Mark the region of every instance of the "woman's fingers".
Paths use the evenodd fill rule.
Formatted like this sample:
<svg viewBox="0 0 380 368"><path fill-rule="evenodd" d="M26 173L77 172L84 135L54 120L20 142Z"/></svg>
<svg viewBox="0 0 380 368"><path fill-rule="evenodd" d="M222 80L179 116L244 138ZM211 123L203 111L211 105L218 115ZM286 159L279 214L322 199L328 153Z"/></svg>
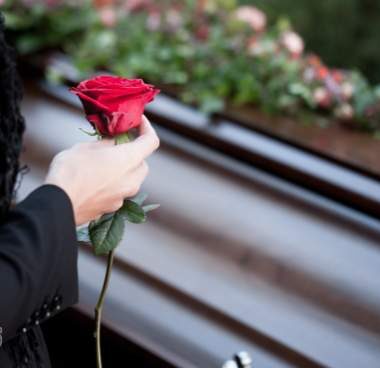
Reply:
<svg viewBox="0 0 380 368"><path fill-rule="evenodd" d="M143 161L133 172L126 175L124 179L123 180L124 184L124 188L122 192L122 196L125 198L128 197L132 197L136 195L139 191L142 184L147 176L149 171L149 167L145 161Z"/></svg>
<svg viewBox="0 0 380 368"><path fill-rule="evenodd" d="M140 136L133 141L130 145L132 145L142 154L144 158L148 157L151 154L159 147L159 139L155 130L152 126L148 119L143 115L142 123L140 127Z"/></svg>
<svg viewBox="0 0 380 368"><path fill-rule="evenodd" d="M159 139L154 129L146 117L143 118L140 130L140 136L131 142L119 145L115 145L115 139L108 138L98 141L86 144L91 150L94 164L103 167L104 172L106 177L112 178L114 172L119 172L121 177L127 177L129 181L122 189L128 191L128 196L132 196L134 192L137 192L146 176L148 171L145 159L155 151L159 145ZM83 144L79 144L80 148L85 148ZM98 152L92 152L93 149ZM131 174L133 178L131 181Z"/></svg>
<svg viewBox="0 0 380 368"><path fill-rule="evenodd" d="M127 168L134 168L138 166L159 147L159 139L154 129L146 118L144 118L140 129L141 135L133 141L129 143L114 146L110 148L111 154L115 156L114 158L122 165ZM123 162L128 165L124 166Z"/></svg>

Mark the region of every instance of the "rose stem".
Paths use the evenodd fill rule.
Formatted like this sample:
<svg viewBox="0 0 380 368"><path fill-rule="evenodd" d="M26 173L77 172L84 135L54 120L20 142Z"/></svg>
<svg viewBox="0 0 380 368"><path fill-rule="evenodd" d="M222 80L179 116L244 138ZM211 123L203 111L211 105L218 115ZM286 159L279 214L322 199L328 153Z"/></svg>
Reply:
<svg viewBox="0 0 380 368"><path fill-rule="evenodd" d="M102 368L101 349L101 338L100 334L101 324L102 311L105 297L107 289L109 284L111 273L114 257L114 249L108 253L107 267L105 276L101 292L97 303L95 309L96 329L95 333L96 343L96 350L97 368Z"/></svg>
<svg viewBox="0 0 380 368"><path fill-rule="evenodd" d="M102 311L104 303L106 293L108 288L114 259L115 248L108 253L107 266L102 288L98 301L95 308L95 322L96 326L95 330L96 348L96 356L97 368L102 368L101 345L101 323ZM125 133L115 137L115 145L130 142L131 138L128 133Z"/></svg>

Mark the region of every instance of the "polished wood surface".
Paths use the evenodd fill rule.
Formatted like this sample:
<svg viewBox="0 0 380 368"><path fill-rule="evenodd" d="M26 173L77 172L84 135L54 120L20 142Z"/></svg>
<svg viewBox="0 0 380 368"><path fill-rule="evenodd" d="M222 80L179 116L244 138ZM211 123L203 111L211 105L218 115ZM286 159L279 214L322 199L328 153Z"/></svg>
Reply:
<svg viewBox="0 0 380 368"><path fill-rule="evenodd" d="M380 160L377 159L380 155L380 140L375 135L365 131L361 131L343 123L325 120L323 117L312 117L313 121L308 121L301 118L296 119L289 117L270 116L251 107L239 108L230 107L227 116L246 125L247 126L265 133L271 136L276 136L282 140L319 154L329 159L335 160L349 166L380 178Z"/></svg>
<svg viewBox="0 0 380 368"><path fill-rule="evenodd" d="M248 350L254 359L255 367L356 367L377 368L380 358L380 234L378 221L257 170L171 134L161 129L162 148L150 161L151 173L144 188L161 207L143 227L128 226L123 243L117 251L117 261L105 312L107 325L181 367L220 367L223 361L239 350ZM55 153L77 142L92 139L79 131L78 127L87 127L80 111L53 99L35 89L28 89L23 109L28 123L24 160L30 167L30 173L24 178L20 193L20 199L41 182L49 161ZM79 309L90 314L103 276L104 263L84 249L80 257L81 301Z"/></svg>

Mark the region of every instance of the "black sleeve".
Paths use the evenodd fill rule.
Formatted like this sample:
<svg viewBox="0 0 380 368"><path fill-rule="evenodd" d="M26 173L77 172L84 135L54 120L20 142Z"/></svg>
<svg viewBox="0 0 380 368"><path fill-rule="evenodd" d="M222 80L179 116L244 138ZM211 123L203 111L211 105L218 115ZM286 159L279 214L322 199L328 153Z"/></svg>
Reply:
<svg viewBox="0 0 380 368"><path fill-rule="evenodd" d="M0 323L4 342L51 317L59 311L77 302L78 298L78 284L77 265L78 245L76 237L74 216L71 201L64 190L54 185L43 185L32 193L11 211L6 222L0 226Z"/></svg>

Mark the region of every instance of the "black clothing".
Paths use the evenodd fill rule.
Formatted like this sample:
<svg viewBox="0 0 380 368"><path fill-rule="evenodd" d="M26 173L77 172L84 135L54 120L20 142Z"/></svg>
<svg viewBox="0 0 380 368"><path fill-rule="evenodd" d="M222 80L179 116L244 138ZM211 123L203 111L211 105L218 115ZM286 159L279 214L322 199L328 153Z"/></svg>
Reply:
<svg viewBox="0 0 380 368"><path fill-rule="evenodd" d="M50 318L60 311L76 303L78 299L77 254L78 243L76 239L75 224L71 201L65 192L56 185L44 185L31 193L28 197L9 212L7 219L0 227L0 326L2 330L2 347L0 347L0 368L26 367L35 368L50 367L49 357L39 324Z"/></svg>

